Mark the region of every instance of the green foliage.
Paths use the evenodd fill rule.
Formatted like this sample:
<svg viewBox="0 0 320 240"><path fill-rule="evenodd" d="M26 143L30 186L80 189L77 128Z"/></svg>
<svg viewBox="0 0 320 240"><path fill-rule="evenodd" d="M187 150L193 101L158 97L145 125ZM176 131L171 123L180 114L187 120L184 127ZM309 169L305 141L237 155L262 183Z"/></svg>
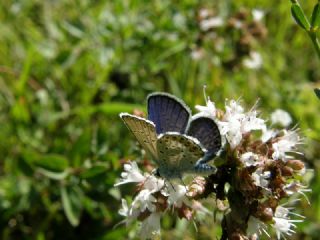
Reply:
<svg viewBox="0 0 320 240"><path fill-rule="evenodd" d="M310 24L308 20L305 16L303 12L303 11L298 3L293 3L291 7L291 10L292 14L296 21L299 25L301 27L306 30L309 30L310 28Z"/></svg>
<svg viewBox="0 0 320 240"><path fill-rule="evenodd" d="M317 54L320 59L320 44L316 33L318 30L319 25L320 21L320 13L319 2L315 5L311 16L311 24L309 21L300 5L297 0L291 0L292 3L291 8L291 12L298 25L304 29L308 34L314 45Z"/></svg>
<svg viewBox="0 0 320 240"><path fill-rule="evenodd" d="M259 105L265 116L276 108L282 108L289 111L305 135L306 142L301 151L306 153L307 166L319 170L319 157L320 124L318 115L319 102L312 92L320 76L318 60L303 31L299 31L291 16L289 2L272 0L254 1L250 0L232 1L198 1L194 0L172 1L167 0L145 1L91 1L87 0L71 1L36 0L32 1L0 1L0 154L0 239L132 239L134 230L123 225L113 227L122 220L118 213L121 197L132 196L135 189L122 187L120 192L112 187L122 170L122 162L129 159L140 161L142 155L132 136L117 116L121 112L144 111L146 94L155 91L167 91L181 97L191 106L204 103L202 85L207 84L207 95L221 107L226 98L242 99L244 104L251 106L260 98ZM192 228L192 224L169 217L163 220L164 229L163 238L192 239L215 239L222 232L212 219L207 219L198 224L198 233ZM317 175L312 181L313 194L310 207L303 201L298 204L306 219L305 223L299 225L297 239L315 239L319 236L320 206L320 180ZM198 10L206 7L227 21L244 12L246 29L224 26L209 33L199 29ZM262 38L247 34L254 24L250 13L253 8L263 9L266 15L262 21L265 27ZM261 69L248 69L241 64L251 51L257 51L262 55L263 63ZM318 29L319 13L317 4L311 22L312 28ZM308 26L300 10L294 10L296 17L304 27ZM200 49L205 54L199 59L191 58L193 51ZM307 2L302 6L311 14L314 4ZM249 45L244 41L250 37Z"/></svg>
<svg viewBox="0 0 320 240"><path fill-rule="evenodd" d="M318 30L318 29L320 25L320 6L319 1L315 6L312 13L311 22L311 26L314 30Z"/></svg>

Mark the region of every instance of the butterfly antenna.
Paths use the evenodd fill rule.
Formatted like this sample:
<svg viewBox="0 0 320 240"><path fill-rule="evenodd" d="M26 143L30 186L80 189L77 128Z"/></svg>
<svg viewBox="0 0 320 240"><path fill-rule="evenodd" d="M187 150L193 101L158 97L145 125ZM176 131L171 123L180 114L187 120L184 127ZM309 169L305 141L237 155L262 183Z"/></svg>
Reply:
<svg viewBox="0 0 320 240"><path fill-rule="evenodd" d="M172 182L168 180L168 181L170 184L173 190L176 192L176 191L172 183L170 183Z"/></svg>

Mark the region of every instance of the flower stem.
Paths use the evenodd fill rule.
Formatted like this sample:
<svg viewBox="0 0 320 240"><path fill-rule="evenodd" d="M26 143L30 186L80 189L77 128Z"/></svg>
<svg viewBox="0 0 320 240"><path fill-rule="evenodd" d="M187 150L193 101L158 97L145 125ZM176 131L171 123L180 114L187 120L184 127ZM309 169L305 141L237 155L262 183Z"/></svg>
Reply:
<svg viewBox="0 0 320 240"><path fill-rule="evenodd" d="M310 38L311 38L312 41L316 51L319 58L320 60L320 44L318 39L315 33L310 31L308 33Z"/></svg>
<svg viewBox="0 0 320 240"><path fill-rule="evenodd" d="M246 239L247 222L249 214L249 206L246 204L245 199L240 192L236 190L231 188L228 193L228 198L230 205L230 207L231 211L227 214L224 217L222 224L223 233L221 239L219 240L224 240L227 236L227 239Z"/></svg>

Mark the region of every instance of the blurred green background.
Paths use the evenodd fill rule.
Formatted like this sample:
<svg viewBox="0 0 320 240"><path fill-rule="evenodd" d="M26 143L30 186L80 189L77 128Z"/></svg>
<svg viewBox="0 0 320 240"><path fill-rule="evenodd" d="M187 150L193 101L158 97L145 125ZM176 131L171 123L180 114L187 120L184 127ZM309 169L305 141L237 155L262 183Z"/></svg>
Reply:
<svg viewBox="0 0 320 240"><path fill-rule="evenodd" d="M320 153L319 149L320 129L319 112L320 102L313 93L313 88L319 85L319 60L306 33L294 23L290 11L290 2L274 0L205 1L187 0L178 1L160 0L150 1L144 0L110 1L68 0L54 1L50 0L18 1L5 0L0 2L0 233L0 239L125 239L134 237L134 226L113 226L123 220L118 214L121 196L132 196L133 188L126 186L114 190L113 185L120 174L125 159L142 160L140 151L133 137L118 117L119 112L131 112L135 109L144 111L146 94L155 91L167 91L183 99L191 106L204 103L202 88L207 84L207 93L218 107L223 107L225 99L242 99L242 103L250 109L259 98L258 105L263 118L269 118L271 112L277 108L283 108L291 114L305 138L305 144L300 148L305 154L306 166L315 170L310 185L314 193L309 194L310 206L303 200L297 204L297 212L306 216L305 223L298 224L297 233L292 239L318 239L320 232L320 179L318 175ZM219 223L210 218L198 225L198 232L193 228L193 224L177 220L174 216L163 219L163 239L218 239L221 232ZM261 66L252 69L242 62L254 52L260 53L262 60ZM223 20L221 26L204 29L202 20L217 16ZM265 15L260 21L254 20L252 9L261 9ZM316 1L304 1L303 7L309 16Z"/></svg>

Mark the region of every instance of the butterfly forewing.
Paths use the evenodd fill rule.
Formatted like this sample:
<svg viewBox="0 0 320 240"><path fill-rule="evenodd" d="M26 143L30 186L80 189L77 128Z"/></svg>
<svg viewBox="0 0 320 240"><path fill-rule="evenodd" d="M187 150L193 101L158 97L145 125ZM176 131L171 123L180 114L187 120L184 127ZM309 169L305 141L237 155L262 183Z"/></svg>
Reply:
<svg viewBox="0 0 320 240"><path fill-rule="evenodd" d="M148 96L148 119L155 123L157 135L158 134L169 132L174 132L185 133L186 128L188 124L191 114L190 110L182 101L171 95L164 93L153 93Z"/></svg>
<svg viewBox="0 0 320 240"><path fill-rule="evenodd" d="M167 134L160 135L157 144L159 165L160 171L165 175L170 178L179 177L185 172L194 172L197 161L204 155L204 151L199 144L196 139L177 133L165 133ZM168 171L164 173L163 171Z"/></svg>
<svg viewBox="0 0 320 240"><path fill-rule="evenodd" d="M157 160L158 158L156 142L157 142L157 136L155 128L155 125L151 122L145 119L126 113L121 113L120 116L126 125L131 131L134 135L138 141L147 152L152 156L154 160Z"/></svg>
<svg viewBox="0 0 320 240"><path fill-rule="evenodd" d="M206 149L210 154L215 154L220 150L221 146L221 137L219 129L217 125L214 121L213 119L206 117L197 117L191 120L189 127L187 131L187 135L191 136L199 140L200 142Z"/></svg>

